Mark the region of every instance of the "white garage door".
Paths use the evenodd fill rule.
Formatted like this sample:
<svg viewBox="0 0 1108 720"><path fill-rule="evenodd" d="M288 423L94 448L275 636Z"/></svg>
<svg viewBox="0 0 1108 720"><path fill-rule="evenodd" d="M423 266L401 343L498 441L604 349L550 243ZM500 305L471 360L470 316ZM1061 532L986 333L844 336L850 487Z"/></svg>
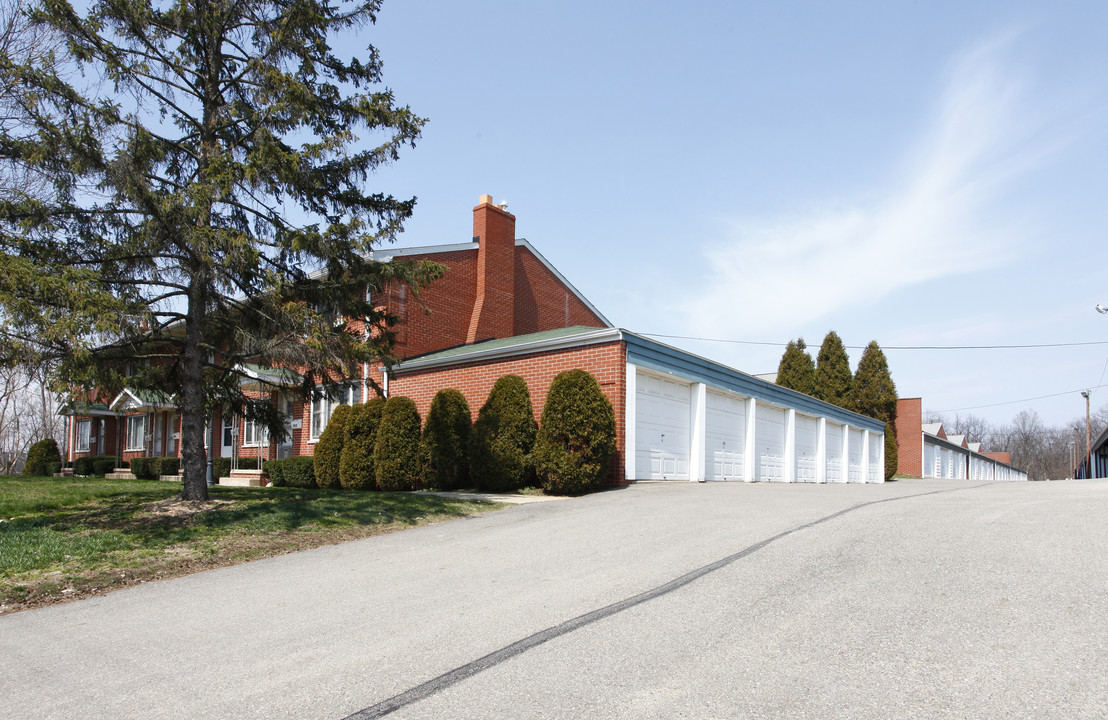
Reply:
<svg viewBox="0 0 1108 720"><path fill-rule="evenodd" d="M636 378L635 463L637 479L689 479L690 418L691 414L690 385L639 371Z"/></svg>
<svg viewBox="0 0 1108 720"><path fill-rule="evenodd" d="M709 390L706 394L705 469L706 480L742 480L744 476L744 462L746 415L746 399L716 391Z"/></svg>
<svg viewBox="0 0 1108 720"><path fill-rule="evenodd" d="M815 418L798 414L796 414L796 482L817 482L817 458L819 421Z"/></svg>
<svg viewBox="0 0 1108 720"><path fill-rule="evenodd" d="M878 483L882 482L884 473L884 467L881 461L881 449L883 438L872 433L869 437L869 462L867 482L874 483Z"/></svg>
<svg viewBox="0 0 1108 720"><path fill-rule="evenodd" d="M865 480L862 475L862 448L863 435L861 430L852 428L849 431L848 482L857 483L863 483Z"/></svg>
<svg viewBox="0 0 1108 720"><path fill-rule="evenodd" d="M784 481L785 429L785 414L784 410L767 406L759 405L756 411L756 440L755 444L757 453L756 464L758 470L757 481Z"/></svg>
<svg viewBox="0 0 1108 720"><path fill-rule="evenodd" d="M827 482L846 482L843 471L842 452L843 426L835 423L827 422L825 432L826 439L825 444Z"/></svg>

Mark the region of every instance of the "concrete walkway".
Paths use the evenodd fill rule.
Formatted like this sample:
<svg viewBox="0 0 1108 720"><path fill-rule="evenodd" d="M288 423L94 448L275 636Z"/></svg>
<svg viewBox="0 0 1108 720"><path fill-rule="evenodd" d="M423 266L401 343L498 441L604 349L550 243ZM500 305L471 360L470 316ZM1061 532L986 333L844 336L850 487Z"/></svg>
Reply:
<svg viewBox="0 0 1108 720"><path fill-rule="evenodd" d="M89 600L0 617L0 717L267 718L662 718L950 718L1100 718L1108 704L1108 481L979 484L950 481L909 481L884 485L650 484L579 498L519 505L497 512L129 589Z"/></svg>

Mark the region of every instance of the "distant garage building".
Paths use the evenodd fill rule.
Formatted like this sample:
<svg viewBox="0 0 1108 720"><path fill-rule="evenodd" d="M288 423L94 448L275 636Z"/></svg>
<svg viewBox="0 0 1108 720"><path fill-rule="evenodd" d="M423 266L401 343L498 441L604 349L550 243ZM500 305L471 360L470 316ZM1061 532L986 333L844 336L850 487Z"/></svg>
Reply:
<svg viewBox="0 0 1108 720"><path fill-rule="evenodd" d="M808 482L884 482L884 424L620 328L570 327L527 335L479 342L405 360L380 378L390 393L411 397L425 416L436 390L450 386L464 393L475 413L498 377L509 373L523 376L531 390L536 416L541 415L546 390L557 373L570 368L585 369L596 376L617 414L617 456L612 478L615 483L645 480Z"/></svg>
<svg viewBox="0 0 1108 720"><path fill-rule="evenodd" d="M898 473L915 477L997 481L1028 481L1027 473L1012 466L1009 452L984 452L981 443L969 442L964 435L948 435L941 423L922 423L922 398L906 398L898 400L896 425L898 452Z"/></svg>

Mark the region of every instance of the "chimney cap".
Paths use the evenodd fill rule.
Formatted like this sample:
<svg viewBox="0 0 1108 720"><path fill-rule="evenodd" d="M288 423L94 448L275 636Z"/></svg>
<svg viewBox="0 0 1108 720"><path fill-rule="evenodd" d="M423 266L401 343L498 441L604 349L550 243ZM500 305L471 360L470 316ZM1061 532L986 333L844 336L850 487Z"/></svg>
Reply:
<svg viewBox="0 0 1108 720"><path fill-rule="evenodd" d="M488 194L482 194L479 200L479 204L492 204L493 200L492 196Z"/></svg>

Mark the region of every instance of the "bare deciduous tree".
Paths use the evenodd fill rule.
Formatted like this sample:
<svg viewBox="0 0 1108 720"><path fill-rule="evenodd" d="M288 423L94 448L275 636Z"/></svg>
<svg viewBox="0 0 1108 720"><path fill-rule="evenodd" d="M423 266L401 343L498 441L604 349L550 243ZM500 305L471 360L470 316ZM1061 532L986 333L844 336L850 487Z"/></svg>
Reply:
<svg viewBox="0 0 1108 720"><path fill-rule="evenodd" d="M33 443L52 436L65 453L65 418L58 415L59 406L56 396L43 384L28 374L23 368L1 368L0 373L0 474L13 474L20 471L28 449Z"/></svg>

